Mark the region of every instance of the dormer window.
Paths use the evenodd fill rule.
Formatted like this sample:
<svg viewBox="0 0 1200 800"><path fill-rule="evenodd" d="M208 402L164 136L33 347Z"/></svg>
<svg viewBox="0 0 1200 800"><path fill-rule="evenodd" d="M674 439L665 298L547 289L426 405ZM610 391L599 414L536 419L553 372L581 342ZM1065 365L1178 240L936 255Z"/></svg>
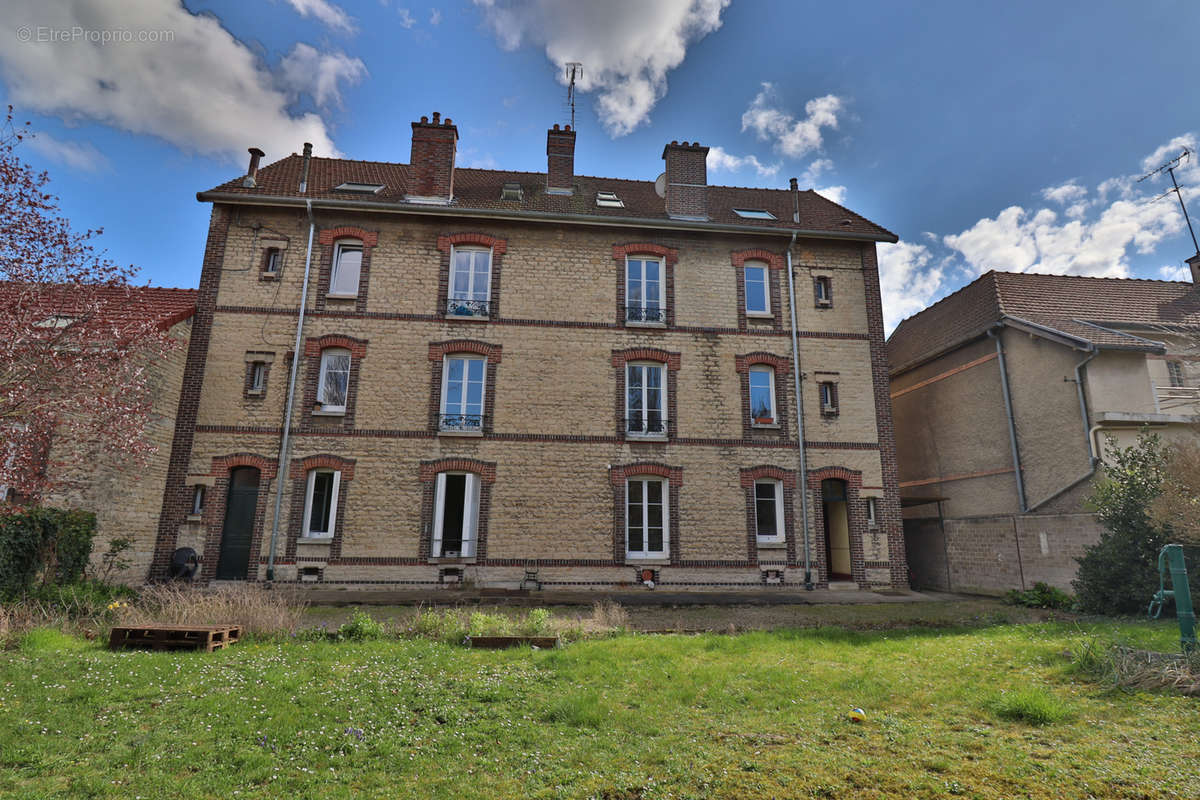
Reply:
<svg viewBox="0 0 1200 800"><path fill-rule="evenodd" d="M624 208L624 203L615 192L607 191L598 191L596 194L596 204L598 207L611 208Z"/></svg>
<svg viewBox="0 0 1200 800"><path fill-rule="evenodd" d="M734 213L743 218L765 220L773 220L778 219L768 211L760 209L749 209L733 208Z"/></svg>
<svg viewBox="0 0 1200 800"><path fill-rule="evenodd" d="M382 191L385 185L379 184L375 184L352 182L344 182L334 188L334 191L340 191L367 194L377 194Z"/></svg>
<svg viewBox="0 0 1200 800"><path fill-rule="evenodd" d="M518 201L523 200L523 190L521 184L517 182L506 182L503 186L501 196L501 200Z"/></svg>

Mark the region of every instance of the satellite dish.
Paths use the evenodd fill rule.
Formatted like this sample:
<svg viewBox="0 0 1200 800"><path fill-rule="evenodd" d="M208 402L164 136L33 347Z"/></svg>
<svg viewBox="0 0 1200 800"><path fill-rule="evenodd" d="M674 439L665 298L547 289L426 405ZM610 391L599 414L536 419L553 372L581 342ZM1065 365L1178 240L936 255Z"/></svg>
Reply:
<svg viewBox="0 0 1200 800"><path fill-rule="evenodd" d="M655 193L661 198L665 198L666 190L666 173L662 172L655 180Z"/></svg>

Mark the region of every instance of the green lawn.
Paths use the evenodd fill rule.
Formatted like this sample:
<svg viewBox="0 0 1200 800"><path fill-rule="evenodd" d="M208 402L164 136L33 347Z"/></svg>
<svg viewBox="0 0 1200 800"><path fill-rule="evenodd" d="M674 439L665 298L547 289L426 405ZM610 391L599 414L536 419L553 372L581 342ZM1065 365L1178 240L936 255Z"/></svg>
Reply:
<svg viewBox="0 0 1200 800"><path fill-rule="evenodd" d="M1045 623L977 628L849 631L828 628L695 636L628 635L576 643L556 651L475 651L429 641L392 639L366 643L248 641L214 654L115 653L53 632L35 632L17 649L0 653L0 796L26 798L140 797L451 798L723 798L824 797L1139 798L1200 796L1200 701L1175 695L1111 691L1075 674L1064 654L1090 630L1168 652L1177 646L1174 624L1088 625ZM867 710L866 724L851 723L845 713L857 705Z"/></svg>

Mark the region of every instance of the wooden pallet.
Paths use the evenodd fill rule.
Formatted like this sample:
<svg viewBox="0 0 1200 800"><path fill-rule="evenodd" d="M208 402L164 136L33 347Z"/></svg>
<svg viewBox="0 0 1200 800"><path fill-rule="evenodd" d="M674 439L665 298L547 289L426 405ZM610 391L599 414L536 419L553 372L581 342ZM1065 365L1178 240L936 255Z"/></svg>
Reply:
<svg viewBox="0 0 1200 800"><path fill-rule="evenodd" d="M238 641L241 634L241 626L233 625L156 625L138 626L116 626L112 628L109 645L111 650L130 649L169 650L200 650L209 652L223 648Z"/></svg>
<svg viewBox="0 0 1200 800"><path fill-rule="evenodd" d="M468 636L467 640L471 648L494 649L503 649L513 647L533 646L543 649L549 649L557 647L559 643L558 637L552 636Z"/></svg>

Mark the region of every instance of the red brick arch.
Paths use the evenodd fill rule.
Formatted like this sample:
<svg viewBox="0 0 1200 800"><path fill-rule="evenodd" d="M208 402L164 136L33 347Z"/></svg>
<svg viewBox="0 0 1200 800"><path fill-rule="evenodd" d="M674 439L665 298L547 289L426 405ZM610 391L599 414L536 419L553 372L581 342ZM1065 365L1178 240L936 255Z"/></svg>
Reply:
<svg viewBox="0 0 1200 800"><path fill-rule="evenodd" d="M783 269L785 265L785 259L781 254L758 248L734 251L730 253L732 264L739 268L744 267L746 261L751 260L764 261L770 269L775 270Z"/></svg>
<svg viewBox="0 0 1200 800"><path fill-rule="evenodd" d="M502 346L475 340L452 340L443 342L429 343L428 357L430 361L441 361L447 354L470 353L485 356L490 364L498 364L501 360Z"/></svg>
<svg viewBox="0 0 1200 800"><path fill-rule="evenodd" d="M761 351L735 357L735 368L738 373L747 373L753 365L769 365L776 371L777 377L785 377L791 374L791 361L787 358Z"/></svg>
<svg viewBox="0 0 1200 800"><path fill-rule="evenodd" d="M472 245L489 248L493 251L493 255L501 255L507 252L507 239L495 237L488 234L477 232L461 232L452 234L445 234L438 236L437 246L440 251L448 253L453 246L462 245Z"/></svg>
<svg viewBox="0 0 1200 800"><path fill-rule="evenodd" d="M741 486L746 489L753 486L754 481L762 479L772 479L781 481L786 489L794 489L796 484L796 471L784 469L773 465L761 465L740 470Z"/></svg>
<svg viewBox="0 0 1200 800"><path fill-rule="evenodd" d="M681 356L679 352L674 353L657 348L628 348L630 349L612 351L612 366L619 367L633 361L653 361L663 363L671 370L679 370L681 363Z"/></svg>
<svg viewBox="0 0 1200 800"><path fill-rule="evenodd" d="M612 250L613 258L623 265L626 258L632 255L653 255L664 259L671 267L678 261L678 250L653 243L628 243L626 244L614 244Z"/></svg>
<svg viewBox="0 0 1200 800"><path fill-rule="evenodd" d="M481 482L486 485L494 484L496 477L496 464L473 459L461 458L447 458L438 460L420 462L420 481L425 482L430 482L434 480L437 474L444 472L469 472L479 475Z"/></svg>
<svg viewBox="0 0 1200 800"><path fill-rule="evenodd" d="M332 454L317 454L298 459L294 459L292 469L298 473L305 474L314 469L328 469L337 470L342 473L342 480L348 481L353 480L354 474L355 460L343 458Z"/></svg>
<svg viewBox="0 0 1200 800"><path fill-rule="evenodd" d="M260 470L263 479L273 479L276 474L276 461L260 455L244 452L212 458L210 475L219 476L227 475L231 470L240 467L254 467Z"/></svg>
<svg viewBox="0 0 1200 800"><path fill-rule="evenodd" d="M673 486L681 486L683 481L682 475L683 471L682 467L676 467L654 462L640 462L632 464L615 466L610 467L610 479L613 484L618 484L630 477L642 475L652 475L668 479Z"/></svg>
<svg viewBox="0 0 1200 800"><path fill-rule="evenodd" d="M329 245L340 239L352 238L362 241L364 247L375 247L378 242L378 233L373 231L367 231L361 228L352 226L342 226L334 228L321 230L318 236L318 242L323 245Z"/></svg>
<svg viewBox="0 0 1200 800"><path fill-rule="evenodd" d="M340 334L330 334L315 338L305 339L305 357L319 356L322 351L329 348L343 348L349 350L354 359L361 359L365 357L367 341Z"/></svg>

